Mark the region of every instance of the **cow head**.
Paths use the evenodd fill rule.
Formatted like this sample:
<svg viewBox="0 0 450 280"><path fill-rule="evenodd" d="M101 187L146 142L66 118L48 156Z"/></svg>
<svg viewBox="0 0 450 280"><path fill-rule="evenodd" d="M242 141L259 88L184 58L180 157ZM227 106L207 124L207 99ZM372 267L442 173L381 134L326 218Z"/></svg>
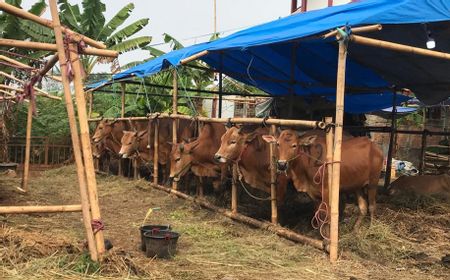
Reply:
<svg viewBox="0 0 450 280"><path fill-rule="evenodd" d="M197 142L188 143L186 140L181 143L176 144L170 143L172 146L170 157L170 179L173 179L175 181L179 181L180 178L186 174L190 167L193 159L192 157L192 153L195 148L198 144Z"/></svg>
<svg viewBox="0 0 450 280"><path fill-rule="evenodd" d="M247 147L247 145L255 139L257 135L255 132L245 132L242 127L231 127L222 135L221 140L221 145L218 151L214 156L214 161L221 163L225 163L229 161L234 161L238 160Z"/></svg>
<svg viewBox="0 0 450 280"><path fill-rule="evenodd" d="M124 158L127 158L132 156L139 151L139 148L140 142L143 138L143 136L148 132L145 130L143 131L124 131L124 133L121 140L121 148L118 155Z"/></svg>
<svg viewBox="0 0 450 280"><path fill-rule="evenodd" d="M104 145L104 140L96 143L97 142L92 141L91 145L92 151L92 153L93 157L97 159L101 157L102 155L106 150L105 143Z"/></svg>
<svg viewBox="0 0 450 280"><path fill-rule="evenodd" d="M291 161L300 156L301 148L306 147L311 145L316 141L317 135L302 136L304 135L304 133L300 133L291 129L282 131L278 139L274 136L270 135L264 135L263 138L266 142L273 143L277 143L278 153L277 169L280 171L286 171L288 168Z"/></svg>
<svg viewBox="0 0 450 280"><path fill-rule="evenodd" d="M116 120L112 121L106 120L101 120L98 124L96 128L93 136L92 139L94 143L98 143L111 134L114 125L117 121Z"/></svg>

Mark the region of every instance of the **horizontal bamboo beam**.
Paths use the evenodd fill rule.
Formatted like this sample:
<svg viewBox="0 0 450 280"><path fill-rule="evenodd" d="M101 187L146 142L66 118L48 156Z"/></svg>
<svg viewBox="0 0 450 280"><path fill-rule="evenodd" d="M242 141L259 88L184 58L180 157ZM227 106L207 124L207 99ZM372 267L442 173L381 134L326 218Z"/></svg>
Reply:
<svg viewBox="0 0 450 280"><path fill-rule="evenodd" d="M54 25L51 20L45 19L21 9L9 4L4 2L0 2L0 9L7 13L14 15L23 19L30 20L35 22L46 27L53 29ZM89 45L101 49L106 49L106 44L102 43L80 34L62 26L61 28L64 33L72 36L74 40L78 42L83 41Z"/></svg>
<svg viewBox="0 0 450 280"><path fill-rule="evenodd" d="M25 41L9 39L0 38L0 46L5 46L23 48L39 50L50 51L56 52L57 48L56 44L36 42ZM111 57L115 58L118 57L118 52L110 50L93 48L84 48L81 53L87 55L92 55L106 57Z"/></svg>
<svg viewBox="0 0 450 280"><path fill-rule="evenodd" d="M381 31L382 29L382 25L380 24L377 24L373 25L359 27L351 28L352 34L370 32L377 31ZM324 40L325 39L338 35L338 31L336 30L332 30L334 31L331 31L322 36ZM341 27L344 29L345 29L345 27Z"/></svg>
<svg viewBox="0 0 450 280"><path fill-rule="evenodd" d="M181 64L186 64L199 58L208 54L210 52L206 50L204 51L202 51L189 57L185 58L180 61Z"/></svg>
<svg viewBox="0 0 450 280"><path fill-rule="evenodd" d="M47 92L40 89L36 87L32 87L39 93L37 95L46 97L51 99L58 100L62 100L62 98L60 97L51 95ZM24 85L25 83L24 81L17 78L9 74L2 71L0 71L0 75L2 75L8 78L18 82Z"/></svg>
<svg viewBox="0 0 450 280"><path fill-rule="evenodd" d="M321 250L327 251L328 249L324 242L319 240L314 239L297 233L288 229L282 227L273 223L260 221L237 213L233 213L225 209L218 207L207 202L205 200L197 199L193 197L176 190L159 185L151 184L152 187L166 192L170 194L173 194L180 198L182 198L195 203L203 207L221 214L227 217L237 221L242 222L261 229L266 230L273 233L290 240L308 245Z"/></svg>
<svg viewBox="0 0 450 280"><path fill-rule="evenodd" d="M0 55L0 60L2 60L8 62L8 63L13 64L19 67L28 69L34 71L36 71L36 69L30 66L20 62L14 59L7 57L3 55Z"/></svg>
<svg viewBox="0 0 450 280"><path fill-rule="evenodd" d="M218 118L198 117L194 117L186 115L172 114L151 114L146 117L137 117L115 118L109 118L109 120L124 120L128 121L139 120L146 120L151 119L156 117L161 118L171 118L191 120L196 120L206 122L219 123L254 124L267 125L290 126L296 126L325 129L325 123L321 121L294 120L281 119L277 119L249 118ZM90 122L99 121L103 118L97 118L95 119L89 119Z"/></svg>
<svg viewBox="0 0 450 280"><path fill-rule="evenodd" d="M421 48L400 44L381 40L364 37L356 35L351 35L350 38L352 42L363 45L387 49L394 51L402 52L407 53L414 55L418 55L431 57L441 59L450 60L450 54Z"/></svg>
<svg viewBox="0 0 450 280"><path fill-rule="evenodd" d="M65 205L43 206L1 206L0 209L0 214L19 214L40 213L47 213L70 212L80 212L81 210L81 205L77 204L75 205Z"/></svg>

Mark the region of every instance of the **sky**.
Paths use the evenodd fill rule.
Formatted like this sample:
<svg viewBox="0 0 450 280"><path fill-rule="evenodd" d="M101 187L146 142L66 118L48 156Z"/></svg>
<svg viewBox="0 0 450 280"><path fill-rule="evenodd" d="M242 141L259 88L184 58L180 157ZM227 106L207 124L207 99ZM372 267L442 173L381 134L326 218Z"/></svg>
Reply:
<svg viewBox="0 0 450 280"><path fill-rule="evenodd" d="M186 46L207 41L213 31L214 0L134 0L130 1L104 0L106 7L106 20L110 19L113 15L129 2L135 3L135 9L123 27L141 18L149 18L149 24L137 34L153 37L151 44L167 52L169 45L160 45L163 41L162 33L167 33L179 40ZM221 36L230 34L244 28L263 23L289 15L291 0L217 0L217 31L221 32ZM119 60L121 65L138 60L142 60L148 57L148 52L140 51L134 51L128 54L120 55ZM30 8L36 0L23 0L23 8ZM100 66L93 71L109 71L105 66ZM71 0L72 5L77 3L81 4L82 0ZM42 17L51 18L48 10Z"/></svg>

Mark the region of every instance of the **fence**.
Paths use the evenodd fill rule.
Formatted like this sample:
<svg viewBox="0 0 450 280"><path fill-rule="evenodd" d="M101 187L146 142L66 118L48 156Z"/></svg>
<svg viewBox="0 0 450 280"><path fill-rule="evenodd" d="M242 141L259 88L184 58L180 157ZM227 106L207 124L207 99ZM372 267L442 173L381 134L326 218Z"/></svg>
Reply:
<svg viewBox="0 0 450 280"><path fill-rule="evenodd" d="M47 137L31 137L31 144L30 165L37 169L48 168L62 165L72 161L73 157L73 150L70 141L66 140L54 140ZM8 146L8 156L9 161L17 163L21 165L24 163L25 153L25 137L11 137Z"/></svg>

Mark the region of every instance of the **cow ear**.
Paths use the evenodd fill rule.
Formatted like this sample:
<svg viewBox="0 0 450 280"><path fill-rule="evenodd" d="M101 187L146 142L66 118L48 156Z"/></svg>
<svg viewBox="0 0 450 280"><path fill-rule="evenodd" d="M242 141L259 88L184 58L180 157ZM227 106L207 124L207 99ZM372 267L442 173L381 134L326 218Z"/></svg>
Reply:
<svg viewBox="0 0 450 280"><path fill-rule="evenodd" d="M272 135L262 135L262 139L268 143L276 143L277 139Z"/></svg>
<svg viewBox="0 0 450 280"><path fill-rule="evenodd" d="M243 126L236 126L237 130L238 128L237 132L242 135L243 133Z"/></svg>
<svg viewBox="0 0 450 280"><path fill-rule="evenodd" d="M315 141L317 137L317 135L311 135L313 136L309 136L304 138L300 140L299 145L304 146L308 146L312 145Z"/></svg>

